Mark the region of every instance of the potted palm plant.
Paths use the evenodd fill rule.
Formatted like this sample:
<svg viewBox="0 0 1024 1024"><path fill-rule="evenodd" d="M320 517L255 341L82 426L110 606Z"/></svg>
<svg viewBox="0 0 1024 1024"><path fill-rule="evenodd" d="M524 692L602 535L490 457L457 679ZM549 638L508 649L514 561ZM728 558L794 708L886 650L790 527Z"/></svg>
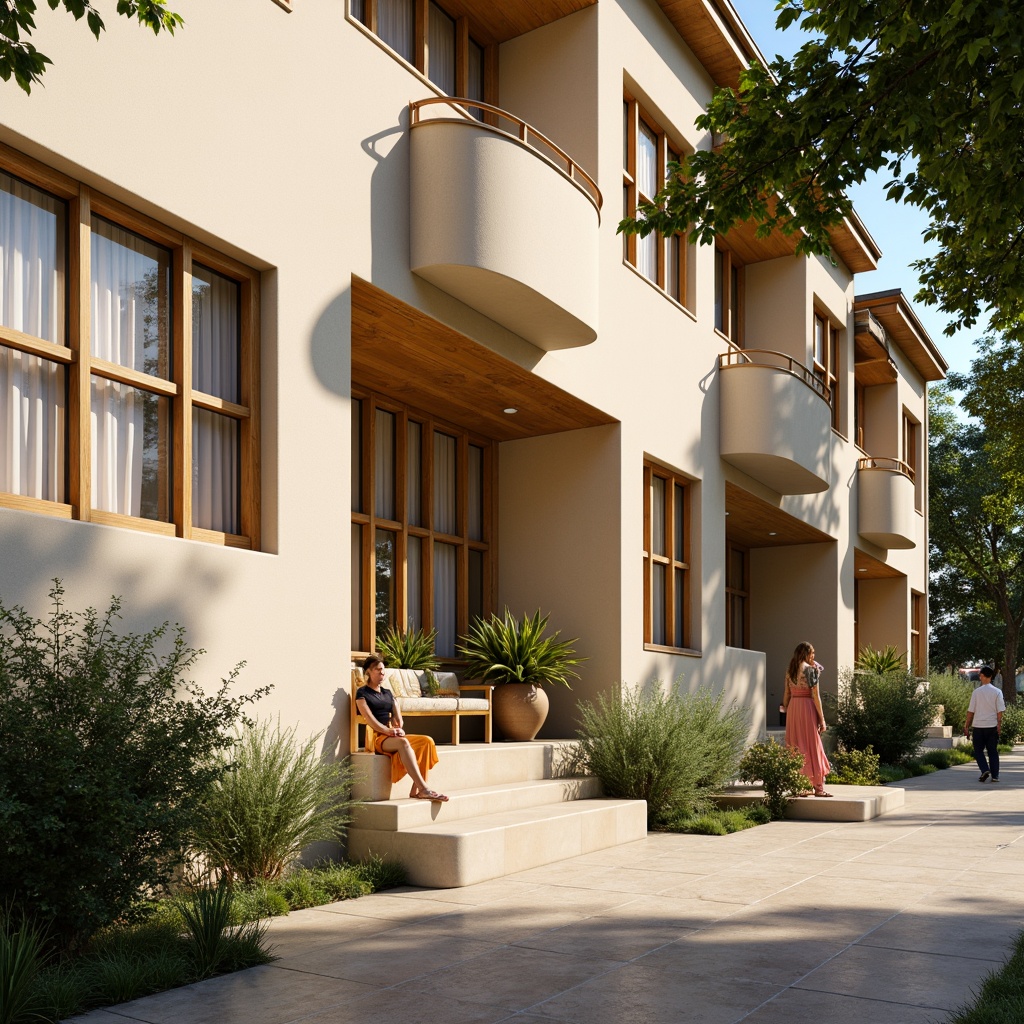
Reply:
<svg viewBox="0 0 1024 1024"><path fill-rule="evenodd" d="M436 629L408 629L404 631L390 626L387 631L377 639L377 645L379 652L391 668L421 671L425 673L427 694L433 696L437 694L440 686L436 673L440 663L435 654L435 648L437 633Z"/></svg>
<svg viewBox="0 0 1024 1024"><path fill-rule="evenodd" d="M547 716L549 703L544 685L569 685L569 677L579 678L573 668L585 659L578 658L572 646L577 640L559 640L559 631L545 637L549 616L541 616L539 609L534 615L517 618L506 608L503 615L477 620L468 634L460 639L458 651L466 660L467 677L494 684L493 707L494 722L507 740L528 741L535 737Z"/></svg>

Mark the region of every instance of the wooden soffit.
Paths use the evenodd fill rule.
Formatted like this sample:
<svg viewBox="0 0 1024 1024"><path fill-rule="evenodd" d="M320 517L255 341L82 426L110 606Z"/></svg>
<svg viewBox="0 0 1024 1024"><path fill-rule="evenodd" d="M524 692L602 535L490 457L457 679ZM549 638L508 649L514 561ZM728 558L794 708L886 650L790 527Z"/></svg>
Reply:
<svg viewBox="0 0 1024 1024"><path fill-rule="evenodd" d="M668 19L718 86L737 88L741 71L752 61L767 63L728 0L659 0L659 4Z"/></svg>
<svg viewBox="0 0 1024 1024"><path fill-rule="evenodd" d="M778 228L765 238L757 237L757 224L752 220L732 228L725 237L727 244L743 263L753 263L795 255L799 233L787 234ZM830 230L830 238L834 252L853 274L876 269L881 253L865 229L857 228L858 222L849 218Z"/></svg>
<svg viewBox="0 0 1024 1024"><path fill-rule="evenodd" d="M500 442L616 422L615 418L587 404L553 384L362 279L352 278L352 385L363 386L474 433ZM513 415L503 412L509 407L517 410Z"/></svg>
<svg viewBox="0 0 1024 1024"><path fill-rule="evenodd" d="M477 0L445 0L444 9L453 18L467 17L470 27L470 33L480 45L499 44L596 4L597 0L504 0L481 3Z"/></svg>
<svg viewBox="0 0 1024 1024"><path fill-rule="evenodd" d="M726 536L728 541L745 547L756 548L828 542L832 542L834 538L731 482L726 481Z"/></svg>
<svg viewBox="0 0 1024 1024"><path fill-rule="evenodd" d="M905 576L905 574L891 566L859 549L854 548L854 571L856 580L885 579Z"/></svg>
<svg viewBox="0 0 1024 1024"><path fill-rule="evenodd" d="M899 347L925 381L938 381L945 377L948 365L900 289L887 290L854 297L854 311L869 310L883 326L890 340Z"/></svg>

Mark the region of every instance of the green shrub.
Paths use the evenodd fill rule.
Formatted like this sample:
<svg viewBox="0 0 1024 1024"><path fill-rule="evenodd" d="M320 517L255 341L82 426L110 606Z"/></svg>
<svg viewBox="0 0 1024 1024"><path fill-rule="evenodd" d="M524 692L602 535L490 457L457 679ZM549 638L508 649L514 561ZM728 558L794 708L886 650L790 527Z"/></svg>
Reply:
<svg viewBox="0 0 1024 1024"><path fill-rule="evenodd" d="M879 775L883 784L901 781L912 776L912 772L904 767L885 764L880 764L879 769Z"/></svg>
<svg viewBox="0 0 1024 1024"><path fill-rule="evenodd" d="M47 939L45 930L29 922L23 921L15 924L7 911L0 909L0 1024L15 1024L36 1019L38 1014L47 1008L40 996L37 979L45 963Z"/></svg>
<svg viewBox="0 0 1024 1024"><path fill-rule="evenodd" d="M710 835L725 835L768 823L771 819L771 814L762 803L746 807L731 809L712 808L689 814L683 814L671 817L663 823L662 830L671 832Z"/></svg>
<svg viewBox="0 0 1024 1024"><path fill-rule="evenodd" d="M436 670L440 663L436 656L435 651L437 633L436 629L401 630L390 626L387 631L377 638L377 648L389 667L428 671Z"/></svg>
<svg viewBox="0 0 1024 1024"><path fill-rule="evenodd" d="M964 729L968 707L973 689L973 684L957 674L942 674L936 673L929 676L929 695L932 705L943 707L943 724L952 727L954 735L961 735Z"/></svg>
<svg viewBox="0 0 1024 1024"><path fill-rule="evenodd" d="M231 927L234 895L230 887L222 882L214 887L198 887L178 897L176 902L184 920L191 941L190 950L196 975L201 978L258 964L270 962L273 958L263 946L267 925L260 921L249 921L237 926Z"/></svg>
<svg viewBox="0 0 1024 1024"><path fill-rule="evenodd" d="M1012 749L1012 745L1024 738L1024 703L1019 698L1012 703L1007 705L1001 721L1000 743L1009 745Z"/></svg>
<svg viewBox="0 0 1024 1024"><path fill-rule="evenodd" d="M884 675L876 675L859 672L843 673L833 730L840 745L847 750L863 750L871 745L883 764L897 764L915 755L932 720L932 705L927 691L922 689L913 675L905 670Z"/></svg>
<svg viewBox="0 0 1024 1024"><path fill-rule="evenodd" d="M826 781L837 784L872 786L881 784L879 773L879 758L869 745L865 750L838 750L830 756L831 770Z"/></svg>
<svg viewBox="0 0 1024 1024"><path fill-rule="evenodd" d="M869 647L862 648L855 662L855 668L876 675L885 675L901 672L904 668L904 655L899 655L896 645L889 645L881 650L876 650Z"/></svg>
<svg viewBox="0 0 1024 1024"><path fill-rule="evenodd" d="M812 790L812 784L801 771L804 762L803 755L798 751L770 740L757 743L747 750L739 764L739 778L747 782L761 781L765 792L764 803L773 818L782 818L785 813L789 796Z"/></svg>
<svg viewBox="0 0 1024 1024"><path fill-rule="evenodd" d="M598 777L608 797L646 800L649 825L653 826L671 814L692 811L712 793L724 787L737 769L747 728L747 710L734 704L725 705L724 697L704 688L692 694L682 694L677 685L665 693L657 682L651 691L636 690L614 697L599 696L595 703L581 702L578 757L581 769Z"/></svg>
<svg viewBox="0 0 1024 1024"><path fill-rule="evenodd" d="M345 763L323 760L317 752L317 735L297 746L292 729L271 728L266 722L245 727L232 747L216 756L216 776L204 795L202 814L198 817L193 837L194 848L229 881L273 880L281 877L286 868L297 859L303 848L315 842L341 838L353 803L346 798L353 770Z"/></svg>
<svg viewBox="0 0 1024 1024"><path fill-rule="evenodd" d="M974 760L973 755L968 753L961 748L953 748L951 749L937 749L929 751L920 758L921 763L933 765L937 768L942 769L971 762Z"/></svg>
<svg viewBox="0 0 1024 1024"><path fill-rule="evenodd" d="M226 744L246 705L258 696L228 697L237 669L211 697L186 678L201 653L186 647L183 630L162 625L143 634L115 632L121 602L114 598L104 616L91 609L76 615L64 608L62 586L56 581L51 591L53 610L46 621L34 619L19 607L0 606L0 841L0 905L14 901L32 918L45 924L58 947L76 948L103 925L130 913L141 892L159 890L171 877L180 859L203 792L224 768L211 757Z"/></svg>
<svg viewBox="0 0 1024 1024"><path fill-rule="evenodd" d="M404 867L396 862L388 860L376 854L371 854L367 859L352 866L360 878L368 884L373 892L394 888L405 885L408 879L407 873Z"/></svg>
<svg viewBox="0 0 1024 1024"><path fill-rule="evenodd" d="M279 884L282 893L292 909L303 909L324 905L333 901L327 889L313 872L304 870L296 872L282 879Z"/></svg>
<svg viewBox="0 0 1024 1024"><path fill-rule="evenodd" d="M285 896L271 883L259 881L235 887L232 924L239 924L247 921L278 916L287 915L291 909Z"/></svg>

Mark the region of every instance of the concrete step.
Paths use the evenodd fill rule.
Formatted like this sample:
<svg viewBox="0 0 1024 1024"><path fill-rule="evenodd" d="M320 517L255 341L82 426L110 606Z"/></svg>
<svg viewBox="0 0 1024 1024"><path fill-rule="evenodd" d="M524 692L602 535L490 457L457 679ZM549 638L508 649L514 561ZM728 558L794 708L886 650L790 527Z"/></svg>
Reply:
<svg viewBox="0 0 1024 1024"><path fill-rule="evenodd" d="M476 817L449 818L447 804L429 804L434 818L433 823L399 831L350 827L348 835L348 856L358 860L374 852L405 865L411 884L435 888L461 887L563 859L642 839L647 835L646 804L642 801L588 799L500 811Z"/></svg>
<svg viewBox="0 0 1024 1024"><path fill-rule="evenodd" d="M789 799L786 814L787 819L844 822L857 822L870 820L903 806L905 801L905 789L891 786L859 786L826 784L826 791L833 793L833 798L817 798L813 796ZM753 785L737 785L714 797L719 807L737 807L759 802L763 799L764 793L761 787Z"/></svg>
<svg viewBox="0 0 1024 1024"><path fill-rule="evenodd" d="M532 807L596 798L602 795L600 782L597 778L580 776L561 779L547 779L509 783L503 785L451 791L449 801L443 805L420 799L402 799L365 803L353 811L352 827L381 831L400 831L431 824L438 816L438 811L443 809L444 820L451 821ZM435 781L432 773L431 784Z"/></svg>
<svg viewBox="0 0 1024 1024"><path fill-rule="evenodd" d="M922 741L919 748L923 751L934 749L952 749L955 745L957 741L950 736L945 737L939 736L926 736Z"/></svg>
<svg viewBox="0 0 1024 1024"><path fill-rule="evenodd" d="M952 727L947 725L937 725L928 727L925 734L926 738L937 738L948 739L952 738L953 732Z"/></svg>
<svg viewBox="0 0 1024 1024"><path fill-rule="evenodd" d="M428 780L431 788L450 794L456 790L554 778L571 774L570 762L577 745L574 740L517 743L496 742L487 744L438 745L439 763L431 770ZM350 756L356 776L352 795L360 800L377 801L391 799L390 758L359 752ZM394 786L394 797L407 797L410 786L408 778L404 778Z"/></svg>

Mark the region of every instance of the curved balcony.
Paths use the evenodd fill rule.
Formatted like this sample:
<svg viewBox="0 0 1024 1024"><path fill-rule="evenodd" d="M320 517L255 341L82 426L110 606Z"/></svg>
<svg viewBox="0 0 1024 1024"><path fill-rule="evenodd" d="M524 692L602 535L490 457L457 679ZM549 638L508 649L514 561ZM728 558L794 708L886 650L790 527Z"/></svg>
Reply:
<svg viewBox="0 0 1024 1024"><path fill-rule="evenodd" d="M734 350L720 355L720 454L723 459L781 494L806 494L827 490L830 482L831 417L829 389L809 370L790 356L769 350Z"/></svg>
<svg viewBox="0 0 1024 1024"><path fill-rule="evenodd" d="M912 471L906 463L894 458L863 458L858 461L858 530L861 536L880 547L888 549L909 549L916 546L915 486Z"/></svg>
<svg viewBox="0 0 1024 1024"><path fill-rule="evenodd" d="M595 182L563 151L516 116L489 105L465 99L435 97L411 103L411 267L414 272L544 350L582 346L596 339L598 314L597 263L601 197ZM468 109L480 109L486 123L467 114Z"/></svg>

